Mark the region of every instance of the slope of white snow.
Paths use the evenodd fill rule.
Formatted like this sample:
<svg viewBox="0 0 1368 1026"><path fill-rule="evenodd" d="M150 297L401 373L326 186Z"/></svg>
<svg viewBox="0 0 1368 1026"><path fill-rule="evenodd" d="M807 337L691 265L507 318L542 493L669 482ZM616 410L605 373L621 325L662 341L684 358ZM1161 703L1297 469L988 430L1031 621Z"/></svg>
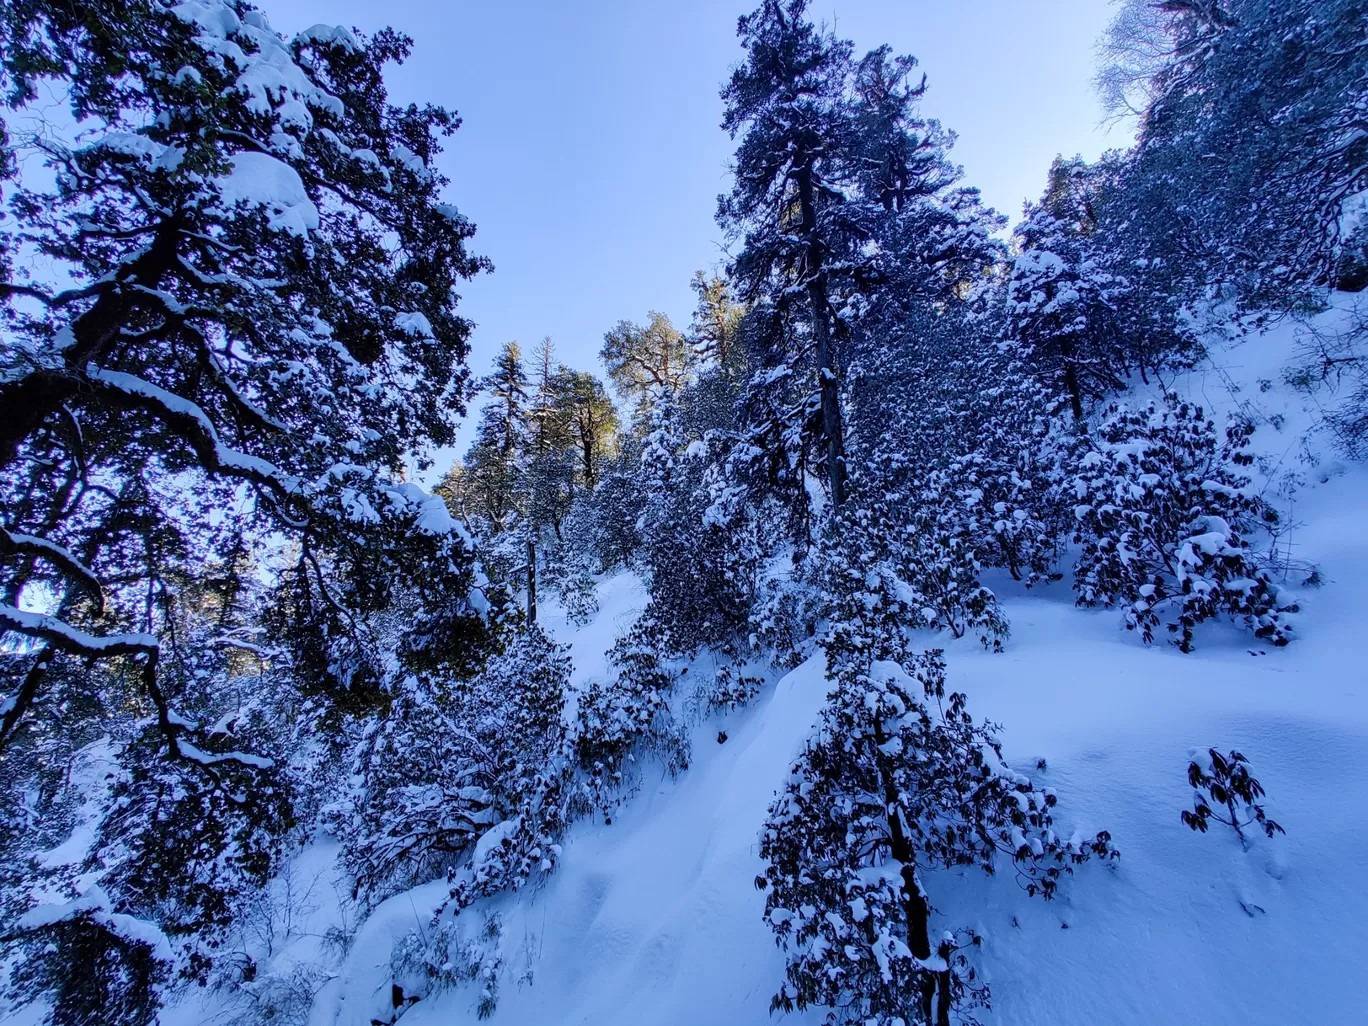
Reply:
<svg viewBox="0 0 1368 1026"><path fill-rule="evenodd" d="M1276 650L1229 625L1204 626L1189 656L1124 631L1119 612L1076 610L1066 582L1027 592L995 579L1013 628L1003 654L929 635L927 646L946 646L951 687L968 693L973 714L1000 723L1008 761L1059 792L1056 823L1063 834L1109 829L1123 857L1111 866L1083 866L1052 903L1026 897L1011 875L931 873L925 877L942 927L972 926L986 939L976 962L992 989L993 1009L979 1014L985 1023L1141 1026L1200 1022L1264 1026L1363 1023L1364 957L1368 940L1368 671L1356 645L1368 616L1368 475L1328 457L1318 465L1301 461L1308 400L1278 384L1289 350L1290 324L1270 337L1251 340L1177 381L1177 389L1219 413L1240 406L1264 424L1255 436L1270 494L1298 524L1287 539L1298 561L1319 565L1326 584L1300 590L1299 640ZM543 888L488 903L503 916L503 984L492 1023L613 1026L748 1026L772 1022L768 1001L783 980L783 958L762 918L757 832L825 698L820 655L766 688L749 708L696 729L694 766L676 780L652 770L612 823L582 821L569 832L561 865ZM364 923L346 964L314 1005L314 1026L364 1026L389 1017L389 953L395 940L426 921L446 891L439 882L393 898ZM1247 852L1228 828L1195 835L1178 818L1192 798L1185 774L1191 748L1240 749L1267 790L1267 810L1287 831L1272 841L1253 835ZM549 610L550 629L574 646L577 687L603 670L603 653L645 602L638 581L622 575L604 582L598 620L578 631ZM475 1022L474 987L433 994L402 1014L403 1026ZM823 1020L813 1011L788 1017L795 1025Z"/></svg>

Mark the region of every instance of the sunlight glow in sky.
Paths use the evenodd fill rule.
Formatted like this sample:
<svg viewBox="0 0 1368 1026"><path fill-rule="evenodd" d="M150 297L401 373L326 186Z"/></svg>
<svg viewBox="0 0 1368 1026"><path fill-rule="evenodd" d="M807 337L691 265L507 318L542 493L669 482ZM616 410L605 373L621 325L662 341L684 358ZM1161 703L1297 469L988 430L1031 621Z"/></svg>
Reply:
<svg viewBox="0 0 1368 1026"><path fill-rule="evenodd" d="M388 24L414 38L414 54L389 77L393 101L438 103L457 110L465 122L441 159L452 199L479 227L473 249L493 259L496 271L467 285L461 311L477 323L471 367L483 375L502 342L517 339L526 351L549 334L566 364L595 371L603 333L621 318L641 320L654 308L686 327L693 307L692 272L726 262L725 242L713 219L717 195L729 187L727 165L733 145L719 127L722 112L718 89L742 54L735 36L736 18L751 9L754 0L502 0L258 0L277 30L289 34L322 21L371 31ZM959 134L953 154L989 203L1016 221L1024 201L1039 195L1049 163L1057 153L1090 157L1128 141L1124 128L1105 133L1093 87L1094 47L1112 12L1108 0L815 0L812 10L864 51L885 42L918 58L930 84L923 111Z"/></svg>

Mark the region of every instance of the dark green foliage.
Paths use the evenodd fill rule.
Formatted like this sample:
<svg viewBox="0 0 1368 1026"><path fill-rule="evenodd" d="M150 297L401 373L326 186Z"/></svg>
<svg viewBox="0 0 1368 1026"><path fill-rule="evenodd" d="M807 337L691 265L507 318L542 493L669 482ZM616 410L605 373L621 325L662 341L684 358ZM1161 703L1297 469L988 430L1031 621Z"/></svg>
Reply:
<svg viewBox="0 0 1368 1026"><path fill-rule="evenodd" d="M1042 201L1029 206L1014 235L1019 254L1013 259L1007 297L1007 331L1011 338L1027 344L1036 363L1070 401L1075 419L1082 419L1086 405L1123 388L1130 375L1190 362L1196 346L1189 332L1180 327L1178 297L1164 288L1146 261L1127 260L1115 249L1108 217L1116 201L1118 165L1104 160L1090 167L1077 160L1055 159Z"/></svg>
<svg viewBox="0 0 1368 1026"><path fill-rule="evenodd" d="M678 676L663 660L655 635L658 628L645 614L614 645L608 656L615 675L607 682L592 680L580 698L575 744L579 766L584 777L579 800L589 809L610 810L621 798L621 790L632 783L631 765L648 756L659 756L671 773L687 768L690 758L689 741L673 713L670 699Z"/></svg>
<svg viewBox="0 0 1368 1026"><path fill-rule="evenodd" d="M1140 18L1140 0L1123 6L1111 35L1113 62L1102 74L1114 102L1140 109L1141 135L1125 176L1125 203L1116 215L1135 244L1133 256L1174 263L1197 296L1214 280L1232 283L1252 309L1268 304L1284 308L1314 294L1331 281L1338 258L1344 201L1368 185L1368 141L1361 133L1362 108L1368 89L1362 70L1368 57L1368 11L1356 0L1300 0L1276 4L1242 0L1150 5Z"/></svg>
<svg viewBox="0 0 1368 1026"><path fill-rule="evenodd" d="M1075 539L1083 547L1073 575L1080 606L1123 606L1127 629L1139 630L1148 644L1161 624L1182 652L1193 649L1195 625L1223 614L1241 621L1258 637L1280 646L1292 639L1287 615L1296 611L1249 545L1258 532L1279 521L1275 510L1251 491L1243 469L1253 461L1245 451L1253 427L1234 422L1220 440L1215 425L1199 407L1172 396L1137 411L1113 405L1094 435L1082 437L1063 487L1065 497L1075 502Z"/></svg>
<svg viewBox="0 0 1368 1026"><path fill-rule="evenodd" d="M1248 760L1236 750L1224 755L1212 747L1204 755L1195 751L1188 767L1188 780L1194 791L1193 810L1182 810L1180 816L1183 823L1196 832L1206 832L1211 822L1221 823L1231 827L1247 847L1244 828L1254 824L1270 838L1285 831L1278 823L1268 818L1263 807L1258 801L1265 793L1258 780L1250 774ZM1215 810L1224 808L1225 816Z"/></svg>
<svg viewBox="0 0 1368 1026"><path fill-rule="evenodd" d="M245 897L264 888L299 837L293 812L304 775L286 761L346 732L350 715L388 712L407 671L469 676L500 643L505 603L476 567L473 545L440 504L399 472L411 455L451 443L468 395L467 323L455 310L457 286L488 265L465 250L474 228L447 202L434 159L460 119L440 107L391 104L383 72L408 54L409 41L388 29L369 37L318 27L284 40L249 3L21 2L0 7L0 80L8 106L1 173L14 172L0 260L0 310L6 337L0 361L0 627L0 680L15 699L0 717L1 811L25 793L57 798L3 844L5 860L25 867L5 883L21 894L101 889L99 917L172 938L160 974L206 980ZM19 953L43 960L26 1001L50 984L60 1021L137 1019L152 973L138 945L98 939L93 911L49 930L51 942ZM112 777L54 788L53 767L102 739ZM79 826L94 838L64 866L34 860ZM46 130L20 141L10 129L37 117ZM70 109L44 117L53 96ZM36 599L50 618L23 613Z"/></svg>
<svg viewBox="0 0 1368 1026"><path fill-rule="evenodd" d="M458 908L485 894L512 887L540 868L549 870L554 861L553 848L565 826L569 760L563 710L570 663L565 651L533 624L516 633L505 652L491 659L482 672L465 682L438 684L415 676L408 678L391 712L363 740L359 758L365 781L350 816L339 826L346 839L345 858L359 893L381 898L394 889L446 875L459 882ZM503 830L507 840L471 863L477 845L491 829Z"/></svg>
<svg viewBox="0 0 1368 1026"><path fill-rule="evenodd" d="M214 777L166 760L153 728L123 753L121 776L112 784L112 809L103 823L88 865L103 869L102 882L128 912L159 925L173 941L179 940L187 953L181 973L203 984L214 964L215 954L245 897L265 887L279 867L279 859L295 821L291 801L292 782L280 766L247 766L228 758L214 764ZM246 723L219 726L206 745L210 759L230 752L237 726L260 750L262 737Z"/></svg>
<svg viewBox="0 0 1368 1026"><path fill-rule="evenodd" d="M936 869L975 865L989 874L1008 863L1027 892L1052 898L1062 877L1090 858L1116 858L1106 832L1089 840L1060 838L1053 826L1055 795L1005 766L992 725L974 724L961 694L945 694L944 663L938 651L903 657L902 664L873 658L869 633L853 623L836 627L827 643L828 675L834 685L817 730L794 765L789 782L770 809L760 851L768 866L756 883L766 891L766 916L788 958L788 981L771 1002L775 1010L825 1006L827 1023L940 1023L986 1002L987 992L964 951L978 942L971 932L947 934L933 946L927 881Z"/></svg>
<svg viewBox="0 0 1368 1026"><path fill-rule="evenodd" d="M76 915L25 933L22 943L27 953L26 974L10 977L10 998L24 1005L43 992L51 1003L51 1026L149 1026L157 1021L162 1001L161 987L166 983L170 968L150 943L123 935L104 913L94 912Z"/></svg>

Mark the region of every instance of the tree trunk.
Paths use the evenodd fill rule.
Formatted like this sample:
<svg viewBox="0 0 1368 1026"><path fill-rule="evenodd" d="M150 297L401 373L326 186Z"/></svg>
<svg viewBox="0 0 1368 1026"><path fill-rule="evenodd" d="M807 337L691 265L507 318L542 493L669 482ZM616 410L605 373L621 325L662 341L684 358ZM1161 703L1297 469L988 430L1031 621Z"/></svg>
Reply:
<svg viewBox="0 0 1368 1026"><path fill-rule="evenodd" d="M1065 382L1070 398L1073 415L1076 421L1082 421L1084 416L1081 400L1081 389L1077 372L1076 350L1072 340L1064 336L1060 341L1060 351L1063 361Z"/></svg>
<svg viewBox="0 0 1368 1026"><path fill-rule="evenodd" d="M889 831L890 857L901 864L908 947L914 957L920 960L928 960L932 954L929 939L929 905L916 872L916 854L904 830L898 808L898 796L891 767L887 765L889 757L883 756L878 760ZM919 1000L922 1022L930 1024L934 1009L939 1026L941 1013L948 1016L950 996L948 974L928 974L922 976L919 986ZM880 723L875 723L875 743L881 748L888 739ZM940 978L941 999L937 1008L936 998L938 978Z"/></svg>
<svg viewBox="0 0 1368 1026"><path fill-rule="evenodd" d="M536 548L534 540L529 537L526 542L527 554L527 612L529 623L535 623L537 618L536 583Z"/></svg>
<svg viewBox="0 0 1368 1026"><path fill-rule="evenodd" d="M823 429L826 439L827 474L833 504L836 508L844 503L846 495L846 471L844 458L842 413L840 404L839 383L832 343L827 293L827 280L823 265L823 247L818 237L811 166L802 169L798 175L799 195L803 232L809 240L806 259L807 287L811 312Z"/></svg>

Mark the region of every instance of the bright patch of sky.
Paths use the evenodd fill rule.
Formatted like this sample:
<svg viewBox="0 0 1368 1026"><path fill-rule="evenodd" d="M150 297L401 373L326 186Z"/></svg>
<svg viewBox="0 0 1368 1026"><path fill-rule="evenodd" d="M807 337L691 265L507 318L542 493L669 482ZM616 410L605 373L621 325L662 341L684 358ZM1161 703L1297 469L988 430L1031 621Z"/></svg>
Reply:
<svg viewBox="0 0 1368 1026"><path fill-rule="evenodd" d="M414 38L414 54L389 80L394 101L438 103L458 110L465 122L440 160L454 203L479 226L473 249L493 259L497 272L467 284L461 310L476 323L471 367L485 374L502 342L518 339L525 351L550 334L564 363L595 371L603 334L620 319L644 320L649 309L665 311L680 328L688 324L694 300L688 284L695 270L725 263L725 241L713 218L717 195L729 188L727 164L734 145L721 130L719 88L742 54L735 36L736 18L752 8L753 0L638 0L489 2L476 0L261 0L276 30L291 34L322 21L371 31L388 24ZM1107 0L816 0L811 11L864 51L885 42L918 58L930 84L923 110L959 134L954 155L989 203L1016 221L1024 201L1039 196L1050 161L1058 153L1091 157L1128 141L1124 128L1106 132L1092 84L1096 43L1112 13Z"/></svg>

